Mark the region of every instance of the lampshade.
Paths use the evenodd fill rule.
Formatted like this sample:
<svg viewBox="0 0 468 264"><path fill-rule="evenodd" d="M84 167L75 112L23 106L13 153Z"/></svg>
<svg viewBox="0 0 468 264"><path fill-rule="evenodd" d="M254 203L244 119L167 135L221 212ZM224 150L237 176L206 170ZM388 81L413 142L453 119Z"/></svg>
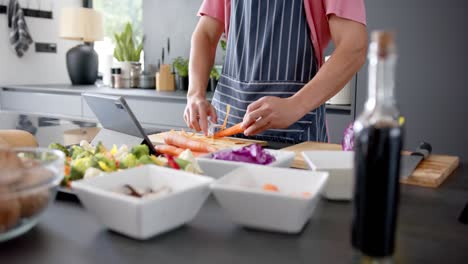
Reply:
<svg viewBox="0 0 468 264"><path fill-rule="evenodd" d="M61 9L60 24L60 37L66 39L74 40L78 40L86 42L91 42L96 41L103 40L103 18L100 12L90 8L81 8L75 7L71 8L70 7Z"/></svg>

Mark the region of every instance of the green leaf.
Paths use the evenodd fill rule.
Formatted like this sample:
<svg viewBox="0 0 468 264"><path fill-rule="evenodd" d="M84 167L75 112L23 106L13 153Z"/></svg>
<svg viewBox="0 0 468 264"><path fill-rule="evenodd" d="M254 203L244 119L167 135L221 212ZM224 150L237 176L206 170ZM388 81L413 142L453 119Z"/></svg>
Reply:
<svg viewBox="0 0 468 264"><path fill-rule="evenodd" d="M140 59L141 53L143 49L143 41L142 41L137 48L136 52L135 53L135 61L139 61Z"/></svg>
<svg viewBox="0 0 468 264"><path fill-rule="evenodd" d="M139 61L141 53L143 49L143 40L137 45L134 35L133 29L131 23L126 23L123 31L119 33L114 33L115 44L116 46L114 52L114 56L117 60L122 61Z"/></svg>
<svg viewBox="0 0 468 264"><path fill-rule="evenodd" d="M189 60L181 57L174 58L173 65L176 70L178 75L182 77L184 77L188 76L188 72Z"/></svg>

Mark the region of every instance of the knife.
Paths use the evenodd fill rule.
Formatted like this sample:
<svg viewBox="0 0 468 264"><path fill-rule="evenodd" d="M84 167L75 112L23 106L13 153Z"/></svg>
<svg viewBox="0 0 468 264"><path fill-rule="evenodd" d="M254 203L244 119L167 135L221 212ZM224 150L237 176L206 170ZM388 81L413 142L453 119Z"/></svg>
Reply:
<svg viewBox="0 0 468 264"><path fill-rule="evenodd" d="M432 147L429 143L425 142L422 142L414 152L413 152L409 155L402 155L401 157L401 161L400 178L406 178L410 176L422 160L428 158L432 151Z"/></svg>

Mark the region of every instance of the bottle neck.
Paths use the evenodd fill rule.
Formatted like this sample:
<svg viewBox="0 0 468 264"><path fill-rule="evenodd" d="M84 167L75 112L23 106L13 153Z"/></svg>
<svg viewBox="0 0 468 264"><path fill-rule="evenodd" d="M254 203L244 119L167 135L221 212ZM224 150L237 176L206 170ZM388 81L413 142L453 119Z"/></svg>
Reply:
<svg viewBox="0 0 468 264"><path fill-rule="evenodd" d="M396 55L393 51L383 56L379 56L376 43L372 43L370 48L369 57L369 69L368 98L365 107L367 111L384 110L384 114L393 115L392 111L394 111L395 105L395 95L394 97L395 82L394 84L395 76Z"/></svg>

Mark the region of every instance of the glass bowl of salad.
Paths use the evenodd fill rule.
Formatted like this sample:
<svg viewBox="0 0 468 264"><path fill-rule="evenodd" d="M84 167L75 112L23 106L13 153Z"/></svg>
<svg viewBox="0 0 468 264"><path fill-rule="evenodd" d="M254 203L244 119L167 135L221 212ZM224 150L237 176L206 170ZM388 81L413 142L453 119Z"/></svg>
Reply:
<svg viewBox="0 0 468 264"><path fill-rule="evenodd" d="M11 150L0 150L0 242L12 239L25 233L35 226L42 214L55 198L58 186L62 180L63 176L65 157L63 153L57 150L44 149L40 148L20 148Z"/></svg>

